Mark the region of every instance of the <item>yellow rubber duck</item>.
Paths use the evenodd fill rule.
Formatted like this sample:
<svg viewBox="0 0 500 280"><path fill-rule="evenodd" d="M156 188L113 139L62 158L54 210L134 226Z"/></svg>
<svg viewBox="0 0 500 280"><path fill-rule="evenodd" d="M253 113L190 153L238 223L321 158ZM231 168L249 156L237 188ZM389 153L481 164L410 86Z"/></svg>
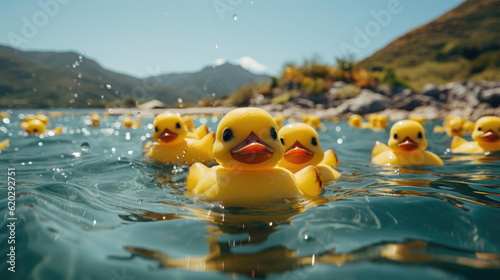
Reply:
<svg viewBox="0 0 500 280"><path fill-rule="evenodd" d="M419 115L410 115L409 118L411 120L413 120L418 122L423 126L425 126L426 122L426 119Z"/></svg>
<svg viewBox="0 0 500 280"><path fill-rule="evenodd" d="M321 130L323 127L323 123L322 125L321 120L318 116L314 115L303 115L301 118L303 122L309 125L315 129L317 130Z"/></svg>
<svg viewBox="0 0 500 280"><path fill-rule="evenodd" d="M425 132L421 124L415 121L409 120L404 120L396 123L392 126L390 133L390 138L388 142L388 146L377 141L372 151L372 163L383 165L398 165L403 166L426 165L443 165L442 161L436 154L426 151L425 150L428 144L428 143L425 137Z"/></svg>
<svg viewBox="0 0 500 280"><path fill-rule="evenodd" d="M6 118L10 118L10 115L6 112L0 112L0 119Z"/></svg>
<svg viewBox="0 0 500 280"><path fill-rule="evenodd" d="M385 129L388 127L388 116L382 115L377 115L375 121L375 126L376 128Z"/></svg>
<svg viewBox="0 0 500 280"><path fill-rule="evenodd" d="M24 122L21 123L21 127L29 134L46 134L44 133L51 134L60 134L62 131L62 127L58 127L53 130L47 130L43 122L38 119L31 119L30 121Z"/></svg>
<svg viewBox="0 0 500 280"><path fill-rule="evenodd" d="M448 136L464 136L467 131L463 128L469 126L469 130L470 128L470 124L466 120L461 117L457 116L447 116L443 123L443 126L435 126L434 129L434 133L441 133L445 132Z"/></svg>
<svg viewBox="0 0 500 280"><path fill-rule="evenodd" d="M127 128L131 128L133 123L132 122L131 118L129 117L125 117L123 121L123 126Z"/></svg>
<svg viewBox="0 0 500 280"><path fill-rule="evenodd" d="M476 153L495 152L500 150L500 118L495 116L487 116L479 119L475 124L472 136L473 141L469 142L462 138L458 136L454 136L451 143L451 151L454 153Z"/></svg>
<svg viewBox="0 0 500 280"><path fill-rule="evenodd" d="M0 150L3 150L4 149L9 145L10 141L9 139L6 139L0 142Z"/></svg>
<svg viewBox="0 0 500 280"><path fill-rule="evenodd" d="M158 161L166 163L192 164L196 162L204 163L210 161L213 157L212 149L215 138L215 133L210 133L206 135L200 140L187 137L188 131L185 123L180 115L172 113L162 113L155 117L153 124L154 128L153 137L153 143L146 144L145 149L145 157L152 158Z"/></svg>
<svg viewBox="0 0 500 280"><path fill-rule="evenodd" d="M362 125L363 120L362 116L361 116L357 114L354 114L349 117L348 122L349 125L355 128L361 128L361 123Z"/></svg>
<svg viewBox="0 0 500 280"><path fill-rule="evenodd" d="M286 118L283 114L279 113L275 115L274 114L273 118L277 124L277 129L279 130L283 127L283 123L286 119Z"/></svg>
<svg viewBox="0 0 500 280"><path fill-rule="evenodd" d="M278 138L277 126L271 115L262 109L248 107L233 110L224 116L218 126L213 151L214 157L220 166L209 168L202 164L195 164L191 167L187 176L186 186L188 190L207 199L221 202L225 206L246 206L259 205L267 203L282 203L284 198L299 197L304 195L315 196L322 192L323 184L318 169L314 166L309 166L294 174L283 168L276 166L283 157L285 149Z"/></svg>
<svg viewBox="0 0 500 280"><path fill-rule="evenodd" d="M94 126L100 126L100 115L99 117L98 113L94 112L93 114L92 112L91 119L91 124L89 125Z"/></svg>
<svg viewBox="0 0 500 280"><path fill-rule="evenodd" d="M304 123L291 123L293 124L288 124L279 130L278 136L285 149L284 157L278 164L279 167L285 168L293 173L295 173L308 166L313 165L317 167L324 182L332 180L340 177L340 173L329 165L322 162L325 157L325 153L320 145L318 135L314 128ZM335 154L332 150L329 150L329 156L326 160L338 165ZM332 153L333 153L335 160L332 162Z"/></svg>
<svg viewBox="0 0 500 280"><path fill-rule="evenodd" d="M204 125L200 125L197 129L192 119L192 116L188 115L184 115L186 116L183 116L184 121L188 130L188 134L187 137L197 139L201 139L210 132L207 125L203 124Z"/></svg>
<svg viewBox="0 0 500 280"><path fill-rule="evenodd" d="M49 126L50 124L49 118L46 115L42 113L36 113L38 114L34 117L37 119L41 121L45 126Z"/></svg>

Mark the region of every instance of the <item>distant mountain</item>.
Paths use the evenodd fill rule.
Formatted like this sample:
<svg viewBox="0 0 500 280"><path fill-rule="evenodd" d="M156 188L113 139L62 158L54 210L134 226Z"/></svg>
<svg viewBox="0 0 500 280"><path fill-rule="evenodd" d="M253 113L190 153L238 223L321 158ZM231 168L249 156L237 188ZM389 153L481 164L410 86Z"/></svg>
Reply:
<svg viewBox="0 0 500 280"><path fill-rule="evenodd" d="M239 66L226 64L215 67L207 67L198 72L179 74L168 74L141 79L107 70L94 61L74 52L26 52L0 45L0 107L21 108L81 107L104 107L109 101L121 107L127 98L133 98L141 102L157 99L167 104L175 104L180 97L184 102L196 104L203 97L219 96L225 94L231 94L240 87L248 82L261 81L268 82L270 77L263 75L255 75Z"/></svg>
<svg viewBox="0 0 500 280"><path fill-rule="evenodd" d="M250 72L239 66L227 63L217 66L208 66L198 72L190 73L181 73L160 75L154 78L163 85L184 93L189 96L199 100L205 97L217 97L223 95L229 95L233 93L242 86L248 83L260 81L262 82L269 83L270 79L269 75L257 75Z"/></svg>
<svg viewBox="0 0 500 280"><path fill-rule="evenodd" d="M418 87L428 82L439 84L460 79L481 80L500 80L500 38L499 34L500 18L500 0L468 0L435 20L412 31L400 37L376 53L360 62L360 66L374 70L379 70L389 66L394 66L398 75L402 76Z"/></svg>
<svg viewBox="0 0 500 280"><path fill-rule="evenodd" d="M189 101L196 101L174 90L161 85L154 87L145 86L143 80L126 75L117 73L104 69L94 61L73 52L24 52L8 47L0 46L0 107L23 108L76 107L104 107L108 102L112 102L119 106L123 105L124 100L131 97L141 101L156 99L166 103L173 103L180 97Z"/></svg>

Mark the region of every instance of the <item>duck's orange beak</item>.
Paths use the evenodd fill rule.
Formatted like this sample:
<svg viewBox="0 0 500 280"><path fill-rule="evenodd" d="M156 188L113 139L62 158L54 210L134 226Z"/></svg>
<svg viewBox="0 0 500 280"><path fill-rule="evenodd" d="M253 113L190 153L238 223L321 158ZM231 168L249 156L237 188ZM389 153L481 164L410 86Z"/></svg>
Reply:
<svg viewBox="0 0 500 280"><path fill-rule="evenodd" d="M167 127L161 134L159 137L159 141L167 143L171 141L172 141L177 138L178 134L169 130Z"/></svg>
<svg viewBox="0 0 500 280"><path fill-rule="evenodd" d="M402 140L402 141L398 143L398 147L406 151L411 151L417 149L419 146L420 145L409 137L407 135L407 137Z"/></svg>
<svg viewBox="0 0 500 280"><path fill-rule="evenodd" d="M285 153L284 156L285 160L295 164L302 164L312 159L315 153L311 151L304 146L297 140Z"/></svg>
<svg viewBox="0 0 500 280"><path fill-rule="evenodd" d="M271 158L275 150L263 141L252 131L248 137L230 151L232 158L240 162L250 164L257 164L265 161Z"/></svg>
<svg viewBox="0 0 500 280"><path fill-rule="evenodd" d="M494 131L490 129L481 136L482 139L488 142L493 142L499 140L500 138Z"/></svg>

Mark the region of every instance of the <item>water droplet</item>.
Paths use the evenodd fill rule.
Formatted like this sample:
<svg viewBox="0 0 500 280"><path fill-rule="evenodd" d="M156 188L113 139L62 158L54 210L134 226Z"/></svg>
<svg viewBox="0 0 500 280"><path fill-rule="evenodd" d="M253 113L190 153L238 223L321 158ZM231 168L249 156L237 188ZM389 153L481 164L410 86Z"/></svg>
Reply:
<svg viewBox="0 0 500 280"><path fill-rule="evenodd" d="M213 98L214 97L215 97L216 94L214 92L211 94Z"/></svg>
<svg viewBox="0 0 500 280"><path fill-rule="evenodd" d="M37 88L33 88L33 92L37 92Z"/></svg>
<svg viewBox="0 0 500 280"><path fill-rule="evenodd" d="M83 59L83 58L80 54L78 57L80 61ZM82 53L83 53L83 52L82 51Z"/></svg>
<svg viewBox="0 0 500 280"><path fill-rule="evenodd" d="M42 142L38 142L38 146L41 146L39 147L43 146L43 143Z"/></svg>
<svg viewBox="0 0 500 280"><path fill-rule="evenodd" d="M215 47L215 48L219 48L219 46L216 42Z"/></svg>
<svg viewBox="0 0 500 280"><path fill-rule="evenodd" d="M104 99L104 97L105 96L101 95L101 99Z"/></svg>
<svg viewBox="0 0 500 280"><path fill-rule="evenodd" d="M237 14L233 14L233 20L237 21L236 20L238 19L238 15Z"/></svg>
<svg viewBox="0 0 500 280"><path fill-rule="evenodd" d="M107 84L106 87L107 89L111 89L113 87L111 85Z"/></svg>
<svg viewBox="0 0 500 280"><path fill-rule="evenodd" d="M343 139L339 138L338 140L337 138L337 143L340 144L344 143L343 142Z"/></svg>
<svg viewBox="0 0 500 280"><path fill-rule="evenodd" d="M78 78L82 79L80 78L82 78L82 74L80 73L78 73Z"/></svg>
<svg viewBox="0 0 500 280"><path fill-rule="evenodd" d="M177 155L177 159L180 159L181 155L179 155L181 154Z"/></svg>
<svg viewBox="0 0 500 280"><path fill-rule="evenodd" d="M78 94L76 93L74 93L74 97L77 98L78 96Z"/></svg>
<svg viewBox="0 0 500 280"><path fill-rule="evenodd" d="M177 99L178 103L182 103L183 101L183 99L181 98L179 98Z"/></svg>
<svg viewBox="0 0 500 280"><path fill-rule="evenodd" d="M80 144L80 149L85 152L88 152L86 151L90 150L91 146L90 143L89 143L85 141Z"/></svg>

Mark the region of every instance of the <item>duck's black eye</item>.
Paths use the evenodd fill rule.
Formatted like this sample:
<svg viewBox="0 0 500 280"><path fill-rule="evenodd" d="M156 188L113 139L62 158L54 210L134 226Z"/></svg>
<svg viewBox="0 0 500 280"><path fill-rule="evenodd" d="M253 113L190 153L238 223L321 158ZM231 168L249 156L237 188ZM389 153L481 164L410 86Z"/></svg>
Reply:
<svg viewBox="0 0 500 280"><path fill-rule="evenodd" d="M230 128L226 128L223 132L222 138L225 142L229 141L233 138L233 134L231 129Z"/></svg>
<svg viewBox="0 0 500 280"><path fill-rule="evenodd" d="M423 138L422 132L419 132L418 134L418 138L421 139Z"/></svg>
<svg viewBox="0 0 500 280"><path fill-rule="evenodd" d="M398 137L397 133L394 133L393 137L395 138L393 139L397 139Z"/></svg>
<svg viewBox="0 0 500 280"><path fill-rule="evenodd" d="M38 129L34 128L36 129L32 130L36 133L38 132Z"/></svg>
<svg viewBox="0 0 500 280"><path fill-rule="evenodd" d="M482 127L478 127L478 131L482 131Z"/></svg>
<svg viewBox="0 0 500 280"><path fill-rule="evenodd" d="M155 132L158 132L159 130L157 126L155 126Z"/></svg>
<svg viewBox="0 0 500 280"><path fill-rule="evenodd" d="M181 128L181 126L179 122L176 123L176 127L177 129Z"/></svg>
<svg viewBox="0 0 500 280"><path fill-rule="evenodd" d="M318 144L316 137L312 137L311 144L315 146L319 145Z"/></svg>
<svg viewBox="0 0 500 280"><path fill-rule="evenodd" d="M278 135L277 134L276 128L275 127L271 127L270 133L272 138L275 140L276 140Z"/></svg>
<svg viewBox="0 0 500 280"><path fill-rule="evenodd" d="M284 145L284 138L282 137L281 136L280 140L283 145Z"/></svg>

